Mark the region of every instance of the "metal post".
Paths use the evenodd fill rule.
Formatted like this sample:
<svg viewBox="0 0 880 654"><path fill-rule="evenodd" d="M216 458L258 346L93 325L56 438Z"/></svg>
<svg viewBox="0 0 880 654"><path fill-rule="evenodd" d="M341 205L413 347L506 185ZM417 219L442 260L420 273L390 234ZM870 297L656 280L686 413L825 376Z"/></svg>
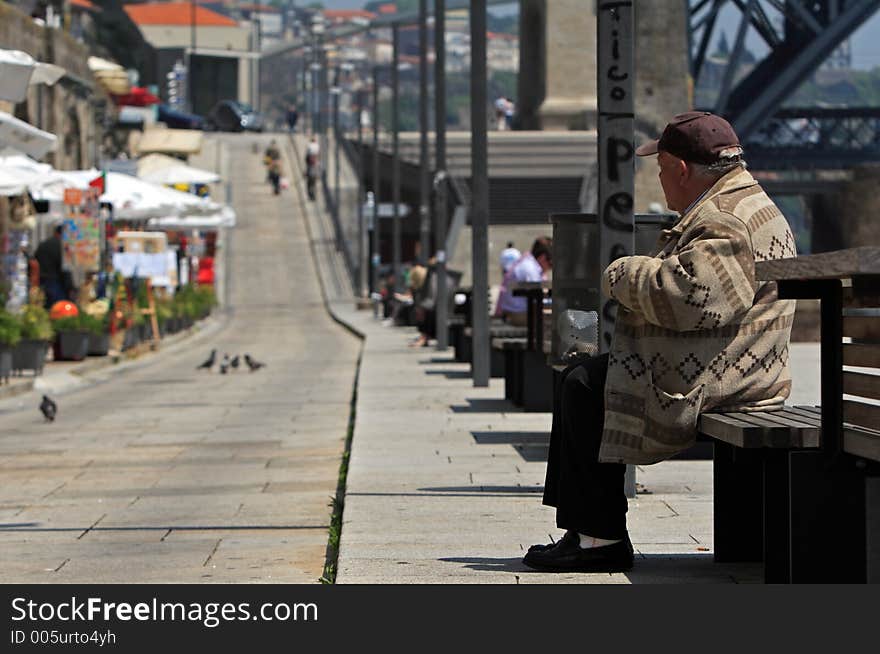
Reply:
<svg viewBox="0 0 880 654"><path fill-rule="evenodd" d="M376 65L373 70L373 160L372 165L373 207L369 231L370 269L370 293L378 291L378 268L380 263L379 244L380 225L379 220L379 206L381 191L379 146L379 132L380 128L379 111L380 68Z"/></svg>
<svg viewBox="0 0 880 654"><path fill-rule="evenodd" d="M598 193L600 248L600 269L602 270L619 257L631 255L634 251L634 29L632 1L599 4L597 31L598 96L599 187ZM603 353L609 350L614 331L616 303L603 294L599 319L599 348ZM626 492L629 497L635 497L635 467L629 465L626 476Z"/></svg>
<svg viewBox="0 0 880 654"><path fill-rule="evenodd" d="M340 95L338 83L339 83L339 68L335 69L335 80L332 97L334 152L334 188L333 211L335 225L336 229L336 247L337 251L341 250L343 237L341 225L340 204L340 142L339 119L339 109Z"/></svg>
<svg viewBox="0 0 880 654"><path fill-rule="evenodd" d="M308 136L310 129L310 106L308 85L309 69L307 61L307 52L304 50L302 54L301 63L301 85L302 111L303 135Z"/></svg>
<svg viewBox="0 0 880 654"><path fill-rule="evenodd" d="M471 67L470 86L471 94L472 150L471 157L472 179L472 199L471 214L473 283L472 306L472 338L473 384L476 388L489 386L490 360L488 322L488 234L489 200L488 194L487 89L486 33L487 27L486 0L473 0L470 5L471 53Z"/></svg>
<svg viewBox="0 0 880 654"><path fill-rule="evenodd" d="M191 31L190 38L190 54L187 63L188 95L188 104L191 112L195 114L195 86L194 65L196 46L196 4L195 0L190 0L190 7Z"/></svg>
<svg viewBox="0 0 880 654"><path fill-rule="evenodd" d="M392 27L393 38L392 77L392 100L391 104L392 114L392 201L393 205L392 220L392 239L394 286L395 290L402 290L401 279L401 224L399 212L399 207L401 200L401 185L399 139L399 58L400 54L399 41L399 24L395 22Z"/></svg>
<svg viewBox="0 0 880 654"><path fill-rule="evenodd" d="M448 295L446 269L446 253L445 249L447 216L446 187L446 89L445 66L446 53L445 46L445 0L435 0L435 24L434 29L435 51L435 64L434 68L435 86L434 92L435 106L435 136L436 204L434 220L435 245L436 249L437 300L435 306L437 351L445 351L448 346Z"/></svg>
<svg viewBox="0 0 880 654"><path fill-rule="evenodd" d="M357 168L357 201L358 247L357 251L358 255L356 288L359 297L366 297L366 275L367 265L364 260L366 250L364 241L365 235L363 204L364 200L364 174L365 176L363 130L362 117L364 92L362 88L357 91L357 135L358 145Z"/></svg>
<svg viewBox="0 0 880 654"><path fill-rule="evenodd" d="M420 43L419 47L420 67L419 113L420 135L420 202L419 206L420 246L418 261L424 266L428 258L430 243L430 230L428 206L430 190L428 148L428 122L429 118L428 103L427 21L427 0L419 0L419 35Z"/></svg>
<svg viewBox="0 0 880 654"><path fill-rule="evenodd" d="M327 60L323 33L320 38L320 48L319 55L320 59L319 82L319 113L321 141L321 173L322 187L326 204L328 187L327 178L327 171L329 159L329 139L328 134L330 118Z"/></svg>

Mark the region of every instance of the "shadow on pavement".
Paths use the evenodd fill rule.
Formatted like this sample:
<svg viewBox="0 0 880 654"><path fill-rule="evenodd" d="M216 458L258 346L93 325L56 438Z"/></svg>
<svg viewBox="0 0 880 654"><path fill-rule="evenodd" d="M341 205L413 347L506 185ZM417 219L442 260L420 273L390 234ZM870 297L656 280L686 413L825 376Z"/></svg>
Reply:
<svg viewBox="0 0 880 654"><path fill-rule="evenodd" d="M475 441L479 444L548 444L550 439L550 432L542 431L500 431L496 432L484 431L472 431L471 433Z"/></svg>
<svg viewBox="0 0 880 654"><path fill-rule="evenodd" d="M459 370L425 370L425 375L440 375L444 376L448 379L467 379L471 378L471 374L469 371Z"/></svg>
<svg viewBox="0 0 880 654"><path fill-rule="evenodd" d="M484 398L465 398L469 405L451 405L450 408L455 413L510 413L514 412L521 413L522 409L515 406L506 399Z"/></svg>
<svg viewBox="0 0 880 654"><path fill-rule="evenodd" d="M419 488L418 491L441 493L475 493L479 492L484 493L520 493L532 495L532 494L543 493L544 486L492 486L482 485L480 486L464 486L442 487L429 487Z"/></svg>
<svg viewBox="0 0 880 654"><path fill-rule="evenodd" d="M464 568L480 571L498 571L521 572L537 572L526 567L522 562L521 558L505 558L464 557L460 558L442 558L438 561L465 564Z"/></svg>

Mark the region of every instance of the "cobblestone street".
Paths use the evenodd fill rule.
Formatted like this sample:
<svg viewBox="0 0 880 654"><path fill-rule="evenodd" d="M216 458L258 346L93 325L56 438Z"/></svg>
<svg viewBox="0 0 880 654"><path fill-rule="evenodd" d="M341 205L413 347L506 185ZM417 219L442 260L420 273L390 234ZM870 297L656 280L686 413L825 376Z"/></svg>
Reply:
<svg viewBox="0 0 880 654"><path fill-rule="evenodd" d="M290 191L277 198L271 194L260 158L268 137L225 136L214 160L227 167L239 223L227 245L228 299L224 322L216 333L196 336L191 344L147 358L142 364L97 379L87 388L58 396L59 419L47 425L37 410L38 393L0 402L0 582L316 582L322 575L331 509L348 423L359 341L333 322L324 310L303 221L294 213L299 205ZM213 348L230 356L247 353L268 366L251 374L243 363L227 375L195 370Z"/></svg>

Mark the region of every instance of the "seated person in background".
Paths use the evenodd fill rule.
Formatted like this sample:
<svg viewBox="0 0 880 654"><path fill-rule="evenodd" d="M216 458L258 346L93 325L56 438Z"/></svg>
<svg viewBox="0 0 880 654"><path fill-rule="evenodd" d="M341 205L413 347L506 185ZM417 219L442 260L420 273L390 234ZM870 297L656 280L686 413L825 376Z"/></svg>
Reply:
<svg viewBox="0 0 880 654"><path fill-rule="evenodd" d="M525 326L527 322L527 299L523 297L517 297L512 294L512 287L518 282L543 282L546 278L546 273L552 269L552 239L548 237L539 237L534 242L530 252L526 253L510 267L503 280L495 313L495 317L503 317L506 323L516 326Z"/></svg>

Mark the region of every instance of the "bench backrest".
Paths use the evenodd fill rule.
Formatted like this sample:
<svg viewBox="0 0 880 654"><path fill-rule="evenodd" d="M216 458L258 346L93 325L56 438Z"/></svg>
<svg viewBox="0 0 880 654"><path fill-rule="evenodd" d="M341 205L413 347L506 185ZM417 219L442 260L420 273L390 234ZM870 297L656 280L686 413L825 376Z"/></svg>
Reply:
<svg viewBox="0 0 880 654"><path fill-rule="evenodd" d="M873 289L858 284L844 289L842 332L844 339L842 346L842 359L844 368L842 376L844 398L842 403L844 450L857 455L880 461L880 286Z"/></svg>

